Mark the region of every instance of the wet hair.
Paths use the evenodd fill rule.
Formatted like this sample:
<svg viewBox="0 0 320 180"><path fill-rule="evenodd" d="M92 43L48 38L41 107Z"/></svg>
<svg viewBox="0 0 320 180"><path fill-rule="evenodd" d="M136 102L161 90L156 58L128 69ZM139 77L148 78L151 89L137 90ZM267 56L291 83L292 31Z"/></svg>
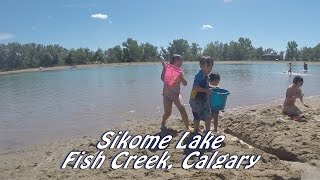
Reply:
<svg viewBox="0 0 320 180"><path fill-rule="evenodd" d="M301 82L302 85L303 83L303 78L300 76L295 76L293 80L293 84L298 84L296 83Z"/></svg>
<svg viewBox="0 0 320 180"><path fill-rule="evenodd" d="M220 75L217 73L210 73L209 77L210 79L210 81L220 80Z"/></svg>
<svg viewBox="0 0 320 180"><path fill-rule="evenodd" d="M174 54L171 59L170 62L170 64L175 64L176 62L177 61L183 59L180 57L182 56L178 54Z"/></svg>
<svg viewBox="0 0 320 180"><path fill-rule="evenodd" d="M202 65L208 66L212 66L214 64L214 60L209 56L202 56L199 61L200 66L204 66Z"/></svg>

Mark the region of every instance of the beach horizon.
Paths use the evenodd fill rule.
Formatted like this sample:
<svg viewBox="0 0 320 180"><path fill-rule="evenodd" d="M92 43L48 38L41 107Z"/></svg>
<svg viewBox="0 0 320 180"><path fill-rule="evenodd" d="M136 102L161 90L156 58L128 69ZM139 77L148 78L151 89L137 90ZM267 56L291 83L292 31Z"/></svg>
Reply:
<svg viewBox="0 0 320 180"><path fill-rule="evenodd" d="M21 73L40 72L57 71L62 70L77 69L92 68L105 67L124 66L145 65L157 64L161 64L160 60L159 62L138 62L118 63L106 63L101 65L97 64L86 64L76 65L76 68L70 68L73 67L69 65L55 66L51 67L33 68L29 68L17 70L7 71L0 71L0 75L4 75ZM216 65L217 64L287 64L290 62L303 65L304 61L275 61L255 60L248 60L240 61L234 60L236 61L214 61ZM186 61L185 64L198 64L198 61ZM320 62L313 61L309 62L307 60L308 64L320 64Z"/></svg>

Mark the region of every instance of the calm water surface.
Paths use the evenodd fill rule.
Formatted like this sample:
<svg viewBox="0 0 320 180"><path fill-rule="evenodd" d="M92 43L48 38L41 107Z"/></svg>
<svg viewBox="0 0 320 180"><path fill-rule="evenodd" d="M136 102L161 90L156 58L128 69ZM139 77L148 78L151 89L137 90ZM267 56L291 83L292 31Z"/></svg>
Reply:
<svg viewBox="0 0 320 180"><path fill-rule="evenodd" d="M146 119L160 121L163 112L162 103L162 84L160 77L162 65L135 65L131 66L109 67L67 70L47 72L40 72L0 75L0 152L32 144L84 136L91 135L98 137L104 131L110 128L115 124L129 119L133 120ZM291 84L293 77L284 73L287 68L287 64L216 64L213 69L221 75L220 87L230 90L231 94L228 98L227 108L270 102L284 97L286 88ZM293 66L293 72L301 74L304 78L305 82L302 89L306 96L319 95L320 85L320 65L310 65L308 73L304 73L301 65ZM199 70L198 64L184 64L183 67L188 83L188 87L181 87L190 120L192 117L188 101L194 76ZM174 114L179 115L175 109Z"/></svg>

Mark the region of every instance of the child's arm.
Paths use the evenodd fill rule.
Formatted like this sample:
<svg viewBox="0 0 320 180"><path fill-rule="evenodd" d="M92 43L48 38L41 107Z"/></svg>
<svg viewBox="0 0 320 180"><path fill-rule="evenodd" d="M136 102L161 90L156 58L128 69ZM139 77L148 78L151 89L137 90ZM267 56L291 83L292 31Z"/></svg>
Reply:
<svg viewBox="0 0 320 180"><path fill-rule="evenodd" d="M162 55L161 57L160 55L160 59L163 67L165 67L166 63L167 63Z"/></svg>
<svg viewBox="0 0 320 180"><path fill-rule="evenodd" d="M184 76L184 75L183 71L180 77L181 83L185 86L187 86L187 82Z"/></svg>
<svg viewBox="0 0 320 180"><path fill-rule="evenodd" d="M210 89L199 87L201 86L193 86L193 89L199 92L204 92L208 95L210 95L211 92Z"/></svg>
<svg viewBox="0 0 320 180"><path fill-rule="evenodd" d="M299 98L302 103L305 107L310 107L304 103L303 100L303 95L300 89L299 92Z"/></svg>
<svg viewBox="0 0 320 180"><path fill-rule="evenodd" d="M161 79L163 82L164 78L164 74L165 68L163 68L161 75Z"/></svg>

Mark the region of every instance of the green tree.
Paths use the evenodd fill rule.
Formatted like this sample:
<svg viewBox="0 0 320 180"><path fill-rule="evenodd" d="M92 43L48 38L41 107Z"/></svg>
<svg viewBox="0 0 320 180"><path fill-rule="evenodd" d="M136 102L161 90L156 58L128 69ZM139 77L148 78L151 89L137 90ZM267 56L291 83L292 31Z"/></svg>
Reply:
<svg viewBox="0 0 320 180"><path fill-rule="evenodd" d="M123 62L123 57L122 59L123 53L122 49L120 45L118 45L112 48L108 48L110 49L106 50L105 54L107 63L114 63Z"/></svg>
<svg viewBox="0 0 320 180"><path fill-rule="evenodd" d="M103 52L101 48L98 48L96 52L95 52L93 56L93 60L96 62L105 62L105 60Z"/></svg>
<svg viewBox="0 0 320 180"><path fill-rule="evenodd" d="M313 61L315 56L314 53L314 49L310 47L303 47L300 51L300 60L307 61Z"/></svg>
<svg viewBox="0 0 320 180"><path fill-rule="evenodd" d="M208 43L204 49L203 54L203 55L212 57L213 58L217 60L218 60L222 59L222 54L223 53L219 52L219 42L217 41L213 42L215 43L211 42L209 44Z"/></svg>
<svg viewBox="0 0 320 180"><path fill-rule="evenodd" d="M287 60L297 60L298 58L298 45L295 41L291 41L287 43L286 57L284 58Z"/></svg>
<svg viewBox="0 0 320 180"><path fill-rule="evenodd" d="M7 54L6 63L8 68L6 69L9 70L21 69L23 68L22 55L23 57L22 51L22 47L20 43L10 43L7 45L6 56Z"/></svg>
<svg viewBox="0 0 320 180"><path fill-rule="evenodd" d="M152 45L153 44L147 43L143 44L141 46L143 50L142 59L142 61L148 62L149 61L157 61L158 57L158 53L159 54L157 50L157 47Z"/></svg>
<svg viewBox="0 0 320 180"><path fill-rule="evenodd" d="M94 61L94 57L93 59L94 54L93 51L92 52L89 48L85 48L84 51L86 58L86 63L88 64L90 62Z"/></svg>
<svg viewBox="0 0 320 180"><path fill-rule="evenodd" d="M53 60L53 58L51 54L49 53L46 53L42 54L42 56L40 60L40 65L44 67L48 67L52 66Z"/></svg>
<svg viewBox="0 0 320 180"><path fill-rule="evenodd" d="M176 39L175 41L174 39L172 43L169 43L169 46L167 48L168 53L171 58L174 54L178 54L181 55L183 59L188 60L186 59L191 60L187 57L191 57L189 55L189 49L190 47L188 41L183 39Z"/></svg>
<svg viewBox="0 0 320 180"><path fill-rule="evenodd" d="M256 59L261 60L262 59L262 55L264 54L263 48L262 47L258 47L260 48L255 49L255 57Z"/></svg>
<svg viewBox="0 0 320 180"><path fill-rule="evenodd" d="M232 41L230 42L228 48L229 46L230 55L230 59L233 60L243 60L243 57L240 46L240 44L241 43Z"/></svg>
<svg viewBox="0 0 320 180"><path fill-rule="evenodd" d="M128 38L127 41L122 43L123 49L123 58L125 62L136 62L141 61L142 57L142 47L140 46L139 45L137 41L132 39L133 38Z"/></svg>
<svg viewBox="0 0 320 180"><path fill-rule="evenodd" d="M314 54L314 58L313 59L317 61L320 61L320 43L318 44L313 48Z"/></svg>
<svg viewBox="0 0 320 180"><path fill-rule="evenodd" d="M239 55L239 60L246 60L253 59L254 57L254 48L253 48L251 40L247 38L242 38L242 37L238 39L240 52Z"/></svg>
<svg viewBox="0 0 320 180"><path fill-rule="evenodd" d="M70 65L78 64L77 63L76 55L74 54L76 54L74 49L73 49L69 50L69 51L66 57L65 58L65 64Z"/></svg>
<svg viewBox="0 0 320 180"><path fill-rule="evenodd" d="M201 57L201 53L202 49L197 43L193 42L191 45L190 50L191 60L197 60Z"/></svg>

